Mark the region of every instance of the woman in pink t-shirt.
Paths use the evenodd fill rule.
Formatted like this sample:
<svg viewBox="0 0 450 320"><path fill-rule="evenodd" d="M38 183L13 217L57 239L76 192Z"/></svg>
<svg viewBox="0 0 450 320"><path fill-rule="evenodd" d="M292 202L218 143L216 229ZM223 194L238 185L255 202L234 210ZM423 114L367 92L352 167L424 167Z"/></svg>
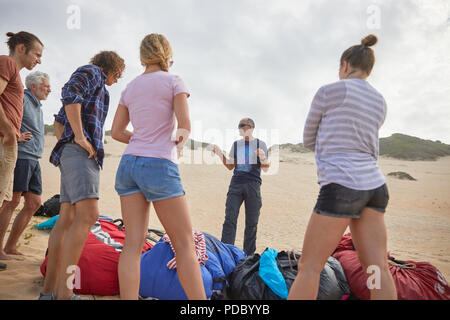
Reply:
<svg viewBox="0 0 450 320"><path fill-rule="evenodd" d="M115 188L120 196L122 216L126 227L126 236L118 267L120 293L121 299L138 299L139 288L141 251L147 234L150 204L152 202L158 217L169 237L176 253L177 269L178 277L188 299L206 299L199 263L196 255L191 223L184 191L180 178L177 164L178 152L186 142L190 129L190 122L187 101L189 94L181 78L167 72L171 65L172 51L169 43L162 34L149 34L142 40L140 48L140 57L142 65L146 68L144 72L129 83L122 93L112 126L112 136L115 140L128 144L117 170ZM131 121L133 132L125 130Z"/></svg>

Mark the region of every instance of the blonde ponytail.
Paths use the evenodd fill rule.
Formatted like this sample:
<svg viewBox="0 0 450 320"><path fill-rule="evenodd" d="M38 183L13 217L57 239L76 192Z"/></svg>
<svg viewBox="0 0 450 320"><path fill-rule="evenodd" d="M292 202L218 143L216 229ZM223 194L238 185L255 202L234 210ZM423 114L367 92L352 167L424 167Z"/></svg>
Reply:
<svg viewBox="0 0 450 320"><path fill-rule="evenodd" d="M169 69L168 61L172 56L172 50L170 45L168 41L164 36L160 34L153 33L148 35L142 40L140 48L140 59L142 65L147 66L153 64L159 64L162 70L167 72Z"/></svg>

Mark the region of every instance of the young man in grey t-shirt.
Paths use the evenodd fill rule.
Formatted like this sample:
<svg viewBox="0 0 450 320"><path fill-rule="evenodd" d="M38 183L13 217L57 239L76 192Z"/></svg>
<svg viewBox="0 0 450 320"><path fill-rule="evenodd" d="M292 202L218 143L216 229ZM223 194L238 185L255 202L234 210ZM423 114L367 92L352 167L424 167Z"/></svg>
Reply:
<svg viewBox="0 0 450 320"><path fill-rule="evenodd" d="M230 170L235 169L232 177L227 195L225 215L225 220L223 226L221 241L225 243L234 244L235 240L237 223L240 208L243 202L245 203L245 213L244 250L248 256L256 251L256 240L257 226L260 213L260 209L262 205L260 187L262 182L261 177L261 169L267 171L270 165L268 161L268 153L266 143L252 136L255 125L253 120L249 118L244 118L239 123L238 128L243 139L234 142L229 154L229 160L218 146L214 146L214 151L221 159L224 165Z"/></svg>

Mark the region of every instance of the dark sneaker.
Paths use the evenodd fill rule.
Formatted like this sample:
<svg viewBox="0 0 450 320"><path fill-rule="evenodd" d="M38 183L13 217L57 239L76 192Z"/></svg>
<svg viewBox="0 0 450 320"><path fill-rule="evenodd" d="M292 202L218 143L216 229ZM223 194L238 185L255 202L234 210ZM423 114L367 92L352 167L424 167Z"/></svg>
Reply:
<svg viewBox="0 0 450 320"><path fill-rule="evenodd" d="M55 300L53 294L53 293L46 294L41 292L38 300Z"/></svg>
<svg viewBox="0 0 450 320"><path fill-rule="evenodd" d="M78 295L72 295L69 300L89 300L88 298L82 297Z"/></svg>

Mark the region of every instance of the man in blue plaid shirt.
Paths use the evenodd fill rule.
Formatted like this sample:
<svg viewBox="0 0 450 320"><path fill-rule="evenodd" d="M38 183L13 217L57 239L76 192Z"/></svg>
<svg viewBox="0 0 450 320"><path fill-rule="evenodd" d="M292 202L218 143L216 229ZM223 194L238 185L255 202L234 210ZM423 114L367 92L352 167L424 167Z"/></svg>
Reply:
<svg viewBox="0 0 450 320"><path fill-rule="evenodd" d="M55 117L55 121L62 124L64 128L61 136L53 150L49 161L58 167L62 152L66 143L76 139L75 133L67 119L66 106L75 107L77 110L80 106L80 112L76 111L76 116L81 115L82 129L79 135L80 139L79 144L90 153L90 158L93 154L101 168L104 156L103 143L103 127L109 107L109 93L105 86L107 77L103 71L96 65L87 65L79 68L73 73L70 79L65 85L62 90L62 100L63 106ZM88 143L82 139L85 137Z"/></svg>
<svg viewBox="0 0 450 320"><path fill-rule="evenodd" d="M49 239L48 258L44 287L39 299L81 299L73 293L73 288L69 288L67 278L73 274L67 274L68 268L77 265L79 258L92 225L97 221L99 214L98 206L100 169L103 164L104 153L103 144L103 129L109 106L109 94L106 88L117 82L125 68L124 61L113 51L103 51L91 58L91 64L80 67L71 75L70 79L64 86L62 90L62 106L59 112L55 117L55 133L58 139L50 157L50 162L59 167L61 174L60 197L60 215Z"/></svg>

